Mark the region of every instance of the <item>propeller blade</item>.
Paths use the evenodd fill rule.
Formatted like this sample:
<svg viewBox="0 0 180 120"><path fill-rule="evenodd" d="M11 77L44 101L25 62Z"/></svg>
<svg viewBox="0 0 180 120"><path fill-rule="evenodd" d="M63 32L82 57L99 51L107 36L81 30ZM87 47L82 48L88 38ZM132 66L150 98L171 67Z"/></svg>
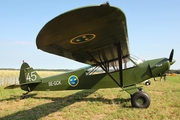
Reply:
<svg viewBox="0 0 180 120"><path fill-rule="evenodd" d="M172 50L169 57L169 61L172 62L173 58L174 50L173 48Z"/></svg>

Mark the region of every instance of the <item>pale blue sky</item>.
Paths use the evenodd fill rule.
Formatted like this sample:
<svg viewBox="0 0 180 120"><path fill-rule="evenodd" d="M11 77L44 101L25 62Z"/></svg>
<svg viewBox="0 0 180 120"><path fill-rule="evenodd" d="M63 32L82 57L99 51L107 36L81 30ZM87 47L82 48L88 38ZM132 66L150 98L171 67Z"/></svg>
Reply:
<svg viewBox="0 0 180 120"><path fill-rule="evenodd" d="M85 66L85 64L78 63L68 59L47 53L37 49L35 41L38 33L41 29L48 21L62 13L79 7L93 5L98 5L107 1L102 0L60 0L5 0L0 0L0 56L0 68L19 68L23 60L29 63L32 67L36 68L55 69L74 69L79 68ZM136 0L138 1L132 0L109 0L110 6L115 6L121 9L126 15L130 49L130 53L139 57L145 60L163 57L169 57L170 52L173 47L175 51L174 58L176 62L170 69L180 69L180 12L180 1L176 0L170 1L172 0Z"/></svg>

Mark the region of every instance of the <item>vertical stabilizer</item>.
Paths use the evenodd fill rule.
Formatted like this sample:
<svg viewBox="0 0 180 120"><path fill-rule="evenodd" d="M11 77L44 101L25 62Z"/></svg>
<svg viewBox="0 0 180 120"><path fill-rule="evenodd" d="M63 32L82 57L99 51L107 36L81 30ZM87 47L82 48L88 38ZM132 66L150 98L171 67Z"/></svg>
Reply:
<svg viewBox="0 0 180 120"><path fill-rule="evenodd" d="M21 67L20 70L19 81L21 88L22 89L27 91L31 91L34 87L36 84L41 82L41 78L40 77L33 68L28 65L28 64L24 62Z"/></svg>

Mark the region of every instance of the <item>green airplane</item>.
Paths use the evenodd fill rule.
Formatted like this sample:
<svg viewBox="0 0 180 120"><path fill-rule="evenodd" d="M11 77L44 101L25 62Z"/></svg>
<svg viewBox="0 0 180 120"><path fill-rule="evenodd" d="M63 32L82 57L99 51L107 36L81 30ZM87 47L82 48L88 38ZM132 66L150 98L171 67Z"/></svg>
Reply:
<svg viewBox="0 0 180 120"><path fill-rule="evenodd" d="M169 58L162 58L145 61L140 60L135 58L130 55L129 50L128 35L125 15L119 8L111 6L107 3L99 6L92 6L84 7L69 11L58 16L51 20L42 28L37 36L36 42L37 48L49 53L61 56L80 62L88 64L90 66L73 71L53 76L42 78L24 61L20 69L19 85L11 85L6 87L6 89L10 88L21 87L21 89L27 91L22 97L24 98L29 92L34 91L51 91L68 90L91 89L111 88L115 88L120 87L125 91L130 94L132 106L136 108L148 108L150 104L150 97L143 91L142 87L137 86L137 84L151 78L160 76L164 74L170 67L175 61L173 58L174 50L171 51Z"/></svg>

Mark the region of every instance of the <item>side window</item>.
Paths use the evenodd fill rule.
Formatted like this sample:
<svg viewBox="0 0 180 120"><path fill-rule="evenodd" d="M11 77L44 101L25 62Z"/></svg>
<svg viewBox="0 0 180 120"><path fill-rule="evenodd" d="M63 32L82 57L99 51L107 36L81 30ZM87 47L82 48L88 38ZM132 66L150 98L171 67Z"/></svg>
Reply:
<svg viewBox="0 0 180 120"><path fill-rule="evenodd" d="M103 71L99 66L92 66L88 67L85 69L86 75L89 75L100 74L104 73L104 69Z"/></svg>
<svg viewBox="0 0 180 120"><path fill-rule="evenodd" d="M132 56L128 57L122 60L122 69L126 69L131 68L137 66L137 65L142 63L143 61L140 59L136 57L130 57ZM119 69L119 61L117 60L113 60L115 61L111 61L107 63L103 63L104 70L105 69L107 70L105 71L111 72L118 71ZM90 75L99 74L105 73L105 72L102 68L97 65L98 66L90 66L85 69L86 73L86 75Z"/></svg>
<svg viewBox="0 0 180 120"><path fill-rule="evenodd" d="M135 67L136 65L131 59L127 58L125 59L124 59L122 64L123 68L123 69L132 68L130 67Z"/></svg>

